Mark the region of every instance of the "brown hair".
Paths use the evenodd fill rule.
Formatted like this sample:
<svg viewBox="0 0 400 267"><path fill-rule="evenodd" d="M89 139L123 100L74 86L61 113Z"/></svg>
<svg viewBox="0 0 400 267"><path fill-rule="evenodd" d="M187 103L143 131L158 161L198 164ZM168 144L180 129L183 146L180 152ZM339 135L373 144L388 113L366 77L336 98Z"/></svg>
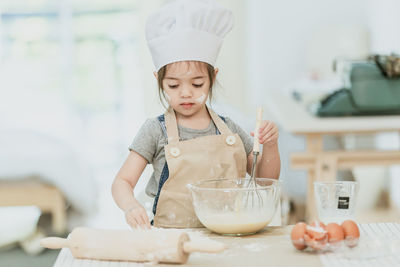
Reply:
<svg viewBox="0 0 400 267"><path fill-rule="evenodd" d="M207 63L199 61L185 61L185 63L187 63L188 68L191 63L194 63L196 68L202 68L206 67L209 78L210 84L210 88L208 96L211 102L212 98L212 90L214 83L216 75L215 76L215 71L213 66ZM164 107L167 108L164 104L165 96L164 91L162 86L162 82L165 77L167 69L167 67L171 65L169 64L160 68L157 74L157 80L158 84L159 96L161 102Z"/></svg>

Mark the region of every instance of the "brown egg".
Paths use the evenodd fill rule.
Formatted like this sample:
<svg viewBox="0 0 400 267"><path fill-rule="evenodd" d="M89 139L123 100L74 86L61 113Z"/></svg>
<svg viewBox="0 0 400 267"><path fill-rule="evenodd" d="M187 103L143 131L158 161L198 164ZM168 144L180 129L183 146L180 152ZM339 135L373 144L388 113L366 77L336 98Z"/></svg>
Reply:
<svg viewBox="0 0 400 267"><path fill-rule="evenodd" d="M291 232L291 237L292 243L296 249L301 250L305 249L307 247L304 240L304 236L306 232L306 227L307 225L303 222L298 222L293 228Z"/></svg>
<svg viewBox="0 0 400 267"><path fill-rule="evenodd" d="M304 237L306 245L316 250L320 250L325 248L327 244L328 240L328 237L325 224L321 222L315 221L306 227L306 233Z"/></svg>
<svg viewBox="0 0 400 267"><path fill-rule="evenodd" d="M327 232L328 236L328 242L330 243L334 243L342 241L344 238L344 232L342 227L336 223L329 223L326 227Z"/></svg>
<svg viewBox="0 0 400 267"><path fill-rule="evenodd" d="M357 225L354 221L350 220L345 220L341 225L341 226L343 229L344 234L345 242L349 247L353 247L357 245L360 234L359 229Z"/></svg>

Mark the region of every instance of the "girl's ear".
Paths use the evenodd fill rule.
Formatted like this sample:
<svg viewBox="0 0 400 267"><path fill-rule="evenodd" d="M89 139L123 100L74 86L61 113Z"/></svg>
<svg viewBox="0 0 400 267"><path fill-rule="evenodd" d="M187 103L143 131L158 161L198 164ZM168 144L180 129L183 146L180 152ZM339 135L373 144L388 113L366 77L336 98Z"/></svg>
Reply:
<svg viewBox="0 0 400 267"><path fill-rule="evenodd" d="M215 73L214 78L213 84L214 83L216 78L219 71L218 67L217 69L216 67L214 70Z"/></svg>
<svg viewBox="0 0 400 267"><path fill-rule="evenodd" d="M156 71L154 71L153 74L157 81L158 78L158 75Z"/></svg>

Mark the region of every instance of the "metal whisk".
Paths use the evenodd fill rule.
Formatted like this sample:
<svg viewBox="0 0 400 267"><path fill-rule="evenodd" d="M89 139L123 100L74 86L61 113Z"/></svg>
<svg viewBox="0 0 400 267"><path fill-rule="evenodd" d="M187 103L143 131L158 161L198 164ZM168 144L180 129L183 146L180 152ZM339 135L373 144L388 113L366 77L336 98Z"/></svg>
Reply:
<svg viewBox="0 0 400 267"><path fill-rule="evenodd" d="M246 203L249 203L249 198L252 206L258 205L263 206L263 201L262 197L260 193L257 189L257 182L255 178L255 170L257 163L257 158L260 152L259 145L258 136L259 138L259 130L262 119L262 115L263 111L261 107L257 108L256 126L254 132L253 153L253 158L251 174L248 184L248 189L249 189L247 194ZM257 201L258 203L255 202Z"/></svg>

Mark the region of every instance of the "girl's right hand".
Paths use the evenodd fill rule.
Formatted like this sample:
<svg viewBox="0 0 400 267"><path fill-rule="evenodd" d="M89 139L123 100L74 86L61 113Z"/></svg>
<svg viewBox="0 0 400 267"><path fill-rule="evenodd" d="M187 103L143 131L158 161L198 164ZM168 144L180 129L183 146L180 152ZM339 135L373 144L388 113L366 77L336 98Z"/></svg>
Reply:
<svg viewBox="0 0 400 267"><path fill-rule="evenodd" d="M132 228L136 228L149 229L151 228L148 216L147 215L146 211L141 205L137 205L125 211L125 217L127 222Z"/></svg>

